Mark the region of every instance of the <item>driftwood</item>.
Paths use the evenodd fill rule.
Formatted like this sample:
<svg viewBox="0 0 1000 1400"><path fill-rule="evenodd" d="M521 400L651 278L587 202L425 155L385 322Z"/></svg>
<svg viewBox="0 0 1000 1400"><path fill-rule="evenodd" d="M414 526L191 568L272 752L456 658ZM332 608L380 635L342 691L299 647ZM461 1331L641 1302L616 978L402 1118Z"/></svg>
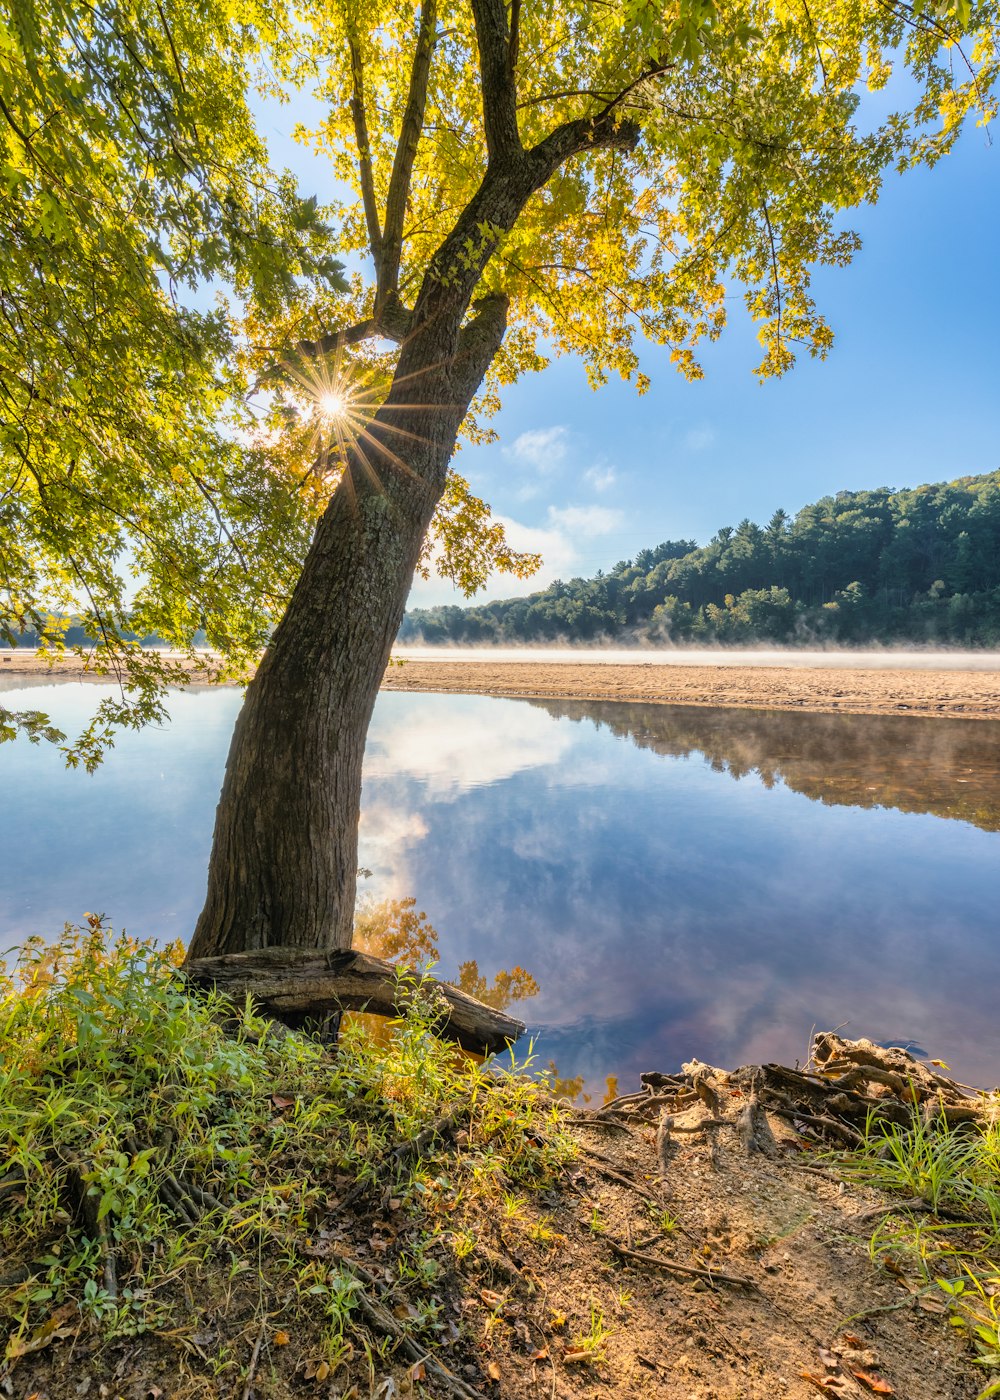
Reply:
<svg viewBox="0 0 1000 1400"><path fill-rule="evenodd" d="M595 1113L596 1118L651 1121L657 1114L657 1154L662 1176L668 1176L671 1134L731 1127L747 1152L780 1155L767 1116L784 1119L801 1134L846 1147L859 1146L870 1123L893 1124L907 1129L920 1120L929 1125L984 1127L1000 1115L1000 1095L977 1090L953 1080L899 1048L884 1048L866 1040L848 1041L830 1032L815 1036L809 1069L799 1070L776 1064L751 1065L729 1072L694 1061L684 1066L681 1075L642 1074L643 1091L618 1098ZM697 1106L700 1101L709 1115L680 1125L673 1115ZM732 1115L724 1113L721 1104L731 1105Z"/></svg>
<svg viewBox="0 0 1000 1400"><path fill-rule="evenodd" d="M413 997L414 983L399 978L399 969L388 962L355 950L324 952L279 946L248 952L192 960L183 967L182 974L194 987L214 987L239 1003L249 994L263 1013L294 1028L344 1010L364 1010L389 1017L402 1013ZM435 1032L471 1051L487 1054L502 1050L517 1040L527 1028L520 1020L486 1005L449 984L424 976L419 984L423 993L437 993L441 1004L441 1014Z"/></svg>

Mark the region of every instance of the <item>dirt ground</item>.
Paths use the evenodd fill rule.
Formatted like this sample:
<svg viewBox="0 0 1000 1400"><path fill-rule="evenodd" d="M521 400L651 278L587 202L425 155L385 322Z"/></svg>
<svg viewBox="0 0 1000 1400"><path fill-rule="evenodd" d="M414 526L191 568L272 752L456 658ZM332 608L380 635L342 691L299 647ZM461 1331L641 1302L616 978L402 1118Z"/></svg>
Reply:
<svg viewBox="0 0 1000 1400"><path fill-rule="evenodd" d="M750 1155L736 1128L742 1095L722 1080L714 1127L695 1128L709 1117L702 1104L674 1116L670 1147L658 1152L651 1123L610 1121L598 1111L580 1111L573 1122L580 1152L556 1185L540 1194L511 1192L494 1215L474 1221L475 1247L457 1266L441 1236L441 1270L433 1284L403 1286L395 1261L400 1227L393 1200L317 1229L311 1253L349 1260L405 1316L422 1297L440 1307L440 1356L456 1383L444 1384L418 1364L376 1355L366 1367L360 1355L324 1382L302 1366L279 1329L283 1302L262 1292L271 1321L260 1327L260 1307L247 1306L242 1347L250 1362L238 1381L212 1373L211 1355L220 1323L209 1287L189 1328L92 1347L81 1337L26 1358L0 1382L0 1392L13 1400L174 1400L312 1400L376 1400L419 1395L461 1400L589 1400L604 1396L697 1400L812 1400L819 1394L853 1400L892 1395L902 1400L974 1400L993 1377L974 1364L970 1343L950 1326L940 1293L915 1274L907 1258L869 1249L872 1233L892 1204L871 1190L844 1185L781 1119L768 1114L778 1153Z"/></svg>
<svg viewBox="0 0 1000 1400"><path fill-rule="evenodd" d="M1000 719L1000 672L701 665L683 666L507 662L409 661L389 668L382 684L388 690L477 693L503 697L583 699L708 706L870 714L913 714L927 716Z"/></svg>

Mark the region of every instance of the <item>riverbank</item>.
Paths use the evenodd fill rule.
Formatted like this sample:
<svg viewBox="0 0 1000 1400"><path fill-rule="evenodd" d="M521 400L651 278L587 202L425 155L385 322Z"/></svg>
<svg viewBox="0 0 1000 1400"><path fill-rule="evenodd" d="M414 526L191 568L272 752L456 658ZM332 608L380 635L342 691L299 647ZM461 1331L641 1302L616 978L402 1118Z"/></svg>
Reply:
<svg viewBox="0 0 1000 1400"><path fill-rule="evenodd" d="M401 665L390 665L383 682L384 690L471 693L516 698L597 700L832 713L913 715L973 719L1000 719L1000 673L979 671L797 666L686 665L541 663L530 660L512 662L423 660L406 659Z"/></svg>
<svg viewBox="0 0 1000 1400"><path fill-rule="evenodd" d="M249 1014L185 994L168 953L110 940L95 915L87 932L27 953L27 985L0 982L5 1041L0 1080L5 1159L0 1179L0 1393L68 1400L84 1395L206 1400L421 1396L466 1400L588 1400L594 1393L685 1400L762 1400L897 1395L912 1400L970 1400L997 1378L1000 1344L988 1330L995 1313L995 1096L978 1098L902 1052L820 1035L808 1073L767 1064L728 1073L693 1061L674 1073L645 1075L635 1091L598 1106L555 1101L551 1086L462 1058L431 1034L435 1007L416 998L404 1016L381 1029L354 1021L335 1049Z"/></svg>

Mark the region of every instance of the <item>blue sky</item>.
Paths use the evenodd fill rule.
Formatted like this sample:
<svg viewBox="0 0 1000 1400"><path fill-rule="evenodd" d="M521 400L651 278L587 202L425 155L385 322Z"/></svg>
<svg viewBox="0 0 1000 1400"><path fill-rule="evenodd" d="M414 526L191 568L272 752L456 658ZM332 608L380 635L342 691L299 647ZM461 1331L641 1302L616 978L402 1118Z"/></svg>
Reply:
<svg viewBox="0 0 1000 1400"><path fill-rule="evenodd" d="M692 538L703 544L722 524L735 524L745 516L763 523L779 505L792 514L807 502L841 489L912 485L1000 469L1000 149L982 129L969 126L954 152L933 169L888 176L878 205L845 214L844 225L860 230L865 246L849 268L821 270L816 279L817 299L836 331L836 343L826 362L801 360L788 376L759 385L752 372L761 352L738 295L730 297L730 324L719 344L704 348L705 380L690 385L669 366L665 352L649 345L641 364L653 386L643 398L620 380L592 392L577 361L565 358L507 390L494 445L461 449L459 468L504 521L515 546L543 551L544 569L528 584L498 578L479 599L529 592L556 577L586 575L666 539ZM259 104L260 119L276 163L295 170L304 193L329 198L328 164L290 139L290 131L311 114L298 99L290 105ZM449 583L437 579L414 585L410 606L464 601Z"/></svg>

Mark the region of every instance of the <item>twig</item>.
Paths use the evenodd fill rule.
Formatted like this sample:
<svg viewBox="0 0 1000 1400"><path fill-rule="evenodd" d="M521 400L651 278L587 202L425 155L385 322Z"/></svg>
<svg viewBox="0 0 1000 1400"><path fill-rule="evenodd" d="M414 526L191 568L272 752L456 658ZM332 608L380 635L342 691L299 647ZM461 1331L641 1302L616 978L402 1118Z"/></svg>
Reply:
<svg viewBox="0 0 1000 1400"><path fill-rule="evenodd" d="M801 1121L832 1133L852 1147L861 1145L863 1139L861 1134L847 1124L828 1116L810 1114L793 1107L787 1109L770 1103L769 1110L777 1115L790 1121Z"/></svg>
<svg viewBox="0 0 1000 1400"><path fill-rule="evenodd" d="M572 1126L581 1127L587 1127L620 1132L635 1137L633 1130L626 1124L618 1122L611 1118L601 1118L594 1115L567 1118L566 1122Z"/></svg>
<svg viewBox="0 0 1000 1400"><path fill-rule="evenodd" d="M956 1223L971 1225L976 1224L968 1216L939 1205L935 1206L920 1197L914 1197L894 1202L887 1202L871 1208L854 1216L851 1223L856 1224L863 1224L881 1216L904 1212L923 1213Z"/></svg>
<svg viewBox="0 0 1000 1400"><path fill-rule="evenodd" d="M614 1254L625 1261L661 1269L669 1273L703 1279L712 1284L721 1283L750 1290L757 1291L757 1285L752 1280L741 1276L675 1262L629 1249L606 1237L606 1242Z"/></svg>
<svg viewBox="0 0 1000 1400"><path fill-rule="evenodd" d="M329 1254L363 1285L355 1295L359 1310L370 1325L395 1340L413 1364L423 1363L429 1375L445 1390L459 1400L483 1400L482 1394L466 1384L408 1336L403 1326L383 1304L371 1296L367 1289L373 1289L376 1283L374 1276L354 1261L332 1249Z"/></svg>
<svg viewBox="0 0 1000 1400"><path fill-rule="evenodd" d="M646 1191L636 1182L615 1169L604 1165L598 1157L592 1162L593 1169L596 1173L632 1191L644 1201L657 1209L662 1209L662 1202ZM590 1155L585 1148L581 1150L587 1155Z"/></svg>
<svg viewBox="0 0 1000 1400"><path fill-rule="evenodd" d="M252 1387L265 1334L265 1324L262 1324L252 1352L241 1400L250 1400Z"/></svg>

